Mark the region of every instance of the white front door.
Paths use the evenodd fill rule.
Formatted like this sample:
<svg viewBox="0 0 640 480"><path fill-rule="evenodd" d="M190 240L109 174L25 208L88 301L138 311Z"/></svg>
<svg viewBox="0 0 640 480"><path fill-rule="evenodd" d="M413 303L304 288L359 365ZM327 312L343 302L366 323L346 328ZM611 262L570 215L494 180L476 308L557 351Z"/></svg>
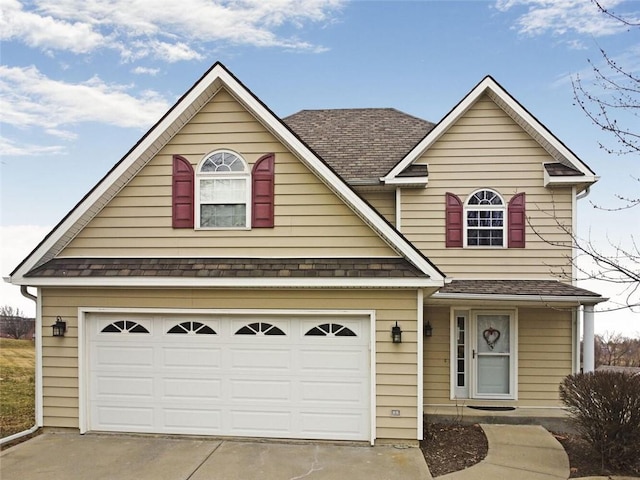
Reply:
<svg viewBox="0 0 640 480"><path fill-rule="evenodd" d="M452 395L456 398L515 399L516 383L516 328L515 311L503 311L455 310L452 321L452 349L454 360L452 367Z"/></svg>
<svg viewBox="0 0 640 480"><path fill-rule="evenodd" d="M474 317L475 355L471 354L474 363L475 383L474 396L489 398L511 398L513 395L511 378L512 370L512 364L511 315L502 313L476 313Z"/></svg>

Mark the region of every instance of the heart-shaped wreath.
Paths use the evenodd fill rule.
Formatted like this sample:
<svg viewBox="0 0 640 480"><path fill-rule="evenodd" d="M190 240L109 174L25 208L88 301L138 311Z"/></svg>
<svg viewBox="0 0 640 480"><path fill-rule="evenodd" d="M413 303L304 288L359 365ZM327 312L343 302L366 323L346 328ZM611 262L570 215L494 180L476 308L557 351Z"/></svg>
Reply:
<svg viewBox="0 0 640 480"><path fill-rule="evenodd" d="M490 349L493 350L501 335L500 331L491 327L484 330L482 335Z"/></svg>

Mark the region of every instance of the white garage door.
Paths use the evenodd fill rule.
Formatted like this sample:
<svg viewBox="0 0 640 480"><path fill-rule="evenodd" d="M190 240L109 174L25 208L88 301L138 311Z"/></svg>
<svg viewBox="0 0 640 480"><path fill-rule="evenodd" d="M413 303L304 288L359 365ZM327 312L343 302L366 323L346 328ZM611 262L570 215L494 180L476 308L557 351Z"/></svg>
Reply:
<svg viewBox="0 0 640 480"><path fill-rule="evenodd" d="M368 440L370 436L369 318L350 317L302 316L160 316L95 314L88 316L89 393L88 430L103 431L245 436L284 438Z"/></svg>

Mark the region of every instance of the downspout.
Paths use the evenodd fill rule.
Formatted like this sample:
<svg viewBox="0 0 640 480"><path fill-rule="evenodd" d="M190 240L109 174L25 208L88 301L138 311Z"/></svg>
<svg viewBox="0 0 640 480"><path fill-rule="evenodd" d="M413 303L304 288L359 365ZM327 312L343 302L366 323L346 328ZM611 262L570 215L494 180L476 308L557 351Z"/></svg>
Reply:
<svg viewBox="0 0 640 480"><path fill-rule="evenodd" d="M41 354L42 335L41 328L41 316L38 311L38 297L28 292L27 286L20 286L21 294L26 298L35 302L36 306L35 333L35 348L36 354L35 371L35 413L35 424L31 428L0 439L0 446L18 439L35 433L40 427L38 420L40 416L41 390L41 377L38 373L38 369L41 364L42 359Z"/></svg>

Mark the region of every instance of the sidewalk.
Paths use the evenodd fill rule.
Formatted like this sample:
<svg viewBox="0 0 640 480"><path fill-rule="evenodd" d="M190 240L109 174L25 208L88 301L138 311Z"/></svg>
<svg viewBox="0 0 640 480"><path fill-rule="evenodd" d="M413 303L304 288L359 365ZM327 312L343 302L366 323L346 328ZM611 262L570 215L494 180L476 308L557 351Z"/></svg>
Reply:
<svg viewBox="0 0 640 480"><path fill-rule="evenodd" d="M565 480L569 477L569 463L568 458L562 446L550 433L541 426L517 425L495 425L481 424L487 437L488 443L488 453L486 458L475 466L439 477L444 480L480 480L484 479L501 480L552 480L556 479Z"/></svg>

